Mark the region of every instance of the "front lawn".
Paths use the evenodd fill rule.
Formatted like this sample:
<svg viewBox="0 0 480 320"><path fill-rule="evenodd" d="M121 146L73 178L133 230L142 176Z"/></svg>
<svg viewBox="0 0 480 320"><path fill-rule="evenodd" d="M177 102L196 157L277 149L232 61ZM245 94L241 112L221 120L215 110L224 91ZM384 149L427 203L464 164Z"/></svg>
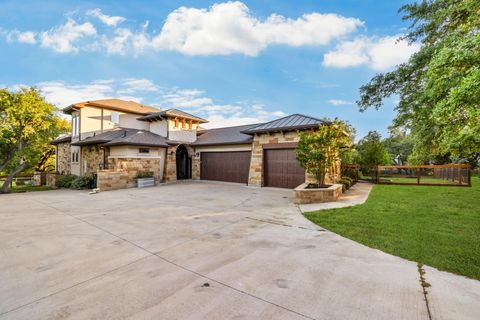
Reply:
<svg viewBox="0 0 480 320"><path fill-rule="evenodd" d="M472 187L446 187L383 185L375 185L366 203L362 205L338 209L323 210L304 214L308 219L321 226L345 237L403 258L476 279L480 280L480 178L472 177Z"/></svg>

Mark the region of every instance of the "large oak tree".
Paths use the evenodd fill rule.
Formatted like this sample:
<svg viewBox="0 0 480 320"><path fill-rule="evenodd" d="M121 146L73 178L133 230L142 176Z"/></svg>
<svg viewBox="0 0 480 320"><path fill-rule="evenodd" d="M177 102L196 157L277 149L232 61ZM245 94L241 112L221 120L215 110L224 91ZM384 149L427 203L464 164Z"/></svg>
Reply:
<svg viewBox="0 0 480 320"><path fill-rule="evenodd" d="M35 88L22 88L17 91L10 91L6 89L0 89L0 171L8 175L1 188L0 193L8 192L10 182L22 171L35 168L44 163L47 155L51 155L52 146L48 143L61 134L67 132L69 128L68 122L60 117L55 107L44 99Z"/></svg>
<svg viewBox="0 0 480 320"><path fill-rule="evenodd" d="M380 108L386 97L394 95L400 96L393 127L406 129L410 131L414 141L413 151L408 161L415 163L420 163L442 158L471 158L480 153L480 0L429 0L406 5L401 8L405 20L411 21L410 32L403 37L409 41L421 43L421 49L410 58L408 62L400 65L393 71L375 75L369 83L361 87L358 104L362 111L370 107Z"/></svg>

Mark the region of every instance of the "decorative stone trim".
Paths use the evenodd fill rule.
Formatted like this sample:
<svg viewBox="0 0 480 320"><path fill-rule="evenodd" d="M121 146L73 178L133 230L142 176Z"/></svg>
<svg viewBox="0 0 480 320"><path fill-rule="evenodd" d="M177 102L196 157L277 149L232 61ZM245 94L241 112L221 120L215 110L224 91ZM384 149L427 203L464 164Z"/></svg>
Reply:
<svg viewBox="0 0 480 320"><path fill-rule="evenodd" d="M311 203L332 202L336 201L342 193L342 184L334 184L327 188L307 189L309 183L305 183L294 189L294 204L307 204Z"/></svg>

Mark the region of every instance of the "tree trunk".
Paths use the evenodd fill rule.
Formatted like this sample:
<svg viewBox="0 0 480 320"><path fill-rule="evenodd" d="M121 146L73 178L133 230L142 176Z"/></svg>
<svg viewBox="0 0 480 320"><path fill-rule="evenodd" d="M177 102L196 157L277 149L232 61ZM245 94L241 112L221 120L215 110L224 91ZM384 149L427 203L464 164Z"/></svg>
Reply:
<svg viewBox="0 0 480 320"><path fill-rule="evenodd" d="M10 174L4 182L0 191L0 193L8 193L9 191L9 186L17 174L18 174L24 170L26 165L24 162L21 162L14 171L10 173Z"/></svg>

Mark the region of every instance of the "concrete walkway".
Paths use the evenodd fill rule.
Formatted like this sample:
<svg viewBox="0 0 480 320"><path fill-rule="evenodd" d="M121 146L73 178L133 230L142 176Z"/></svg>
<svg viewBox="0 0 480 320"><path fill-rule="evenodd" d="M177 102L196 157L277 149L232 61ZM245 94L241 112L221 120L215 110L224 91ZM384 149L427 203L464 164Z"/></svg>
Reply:
<svg viewBox="0 0 480 320"><path fill-rule="evenodd" d="M338 201L325 203L303 204L299 205L300 210L303 212L308 212L320 210L346 207L355 205L362 204L367 200L370 192L372 188L373 184L366 182L358 182L341 196Z"/></svg>
<svg viewBox="0 0 480 320"><path fill-rule="evenodd" d="M480 282L426 267L424 277L432 286L428 288L427 305L416 263L404 260L364 246L324 230L303 218L297 206L292 204L292 190L250 188L234 184L186 182L145 189L120 190L90 195L83 191L64 190L0 196L0 319L343 319L477 319L480 312Z"/></svg>

